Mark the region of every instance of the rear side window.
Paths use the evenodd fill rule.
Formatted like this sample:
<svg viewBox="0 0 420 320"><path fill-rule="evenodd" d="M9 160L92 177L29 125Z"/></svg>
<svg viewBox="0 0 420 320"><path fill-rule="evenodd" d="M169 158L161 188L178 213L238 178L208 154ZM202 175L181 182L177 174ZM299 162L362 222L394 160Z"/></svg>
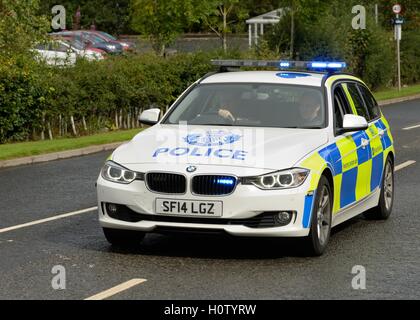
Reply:
<svg viewBox="0 0 420 320"><path fill-rule="evenodd" d="M362 95L364 99L369 113L370 119L370 120L374 120L380 118L381 114L378 104L375 99L371 93L365 86L359 84L359 88Z"/></svg>
<svg viewBox="0 0 420 320"><path fill-rule="evenodd" d="M348 83L347 86L350 94L355 106L358 115L361 116L365 117L365 119L369 121L370 119L369 115L365 106L364 101L358 90L356 83Z"/></svg>

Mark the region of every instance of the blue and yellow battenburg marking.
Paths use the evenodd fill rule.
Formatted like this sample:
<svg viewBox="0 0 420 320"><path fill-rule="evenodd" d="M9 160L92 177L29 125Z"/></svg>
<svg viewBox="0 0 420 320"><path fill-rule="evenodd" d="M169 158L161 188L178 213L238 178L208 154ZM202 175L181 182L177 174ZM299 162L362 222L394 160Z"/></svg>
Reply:
<svg viewBox="0 0 420 320"><path fill-rule="evenodd" d="M310 169L312 174L310 189L311 193L306 196L304 208L303 223L304 228L310 228L311 214L313 209L315 194L319 181L321 173L328 167L331 171L333 175L334 185L334 200L333 213L336 214L344 208L366 197L378 188L381 184L384 164L389 152L393 151L393 138L390 132L388 123L384 117L371 124L368 130L358 132L343 138L333 143L313 154L301 163L301 166ZM363 148L362 143L363 140L369 140L369 147ZM379 132L383 132L382 137Z"/></svg>

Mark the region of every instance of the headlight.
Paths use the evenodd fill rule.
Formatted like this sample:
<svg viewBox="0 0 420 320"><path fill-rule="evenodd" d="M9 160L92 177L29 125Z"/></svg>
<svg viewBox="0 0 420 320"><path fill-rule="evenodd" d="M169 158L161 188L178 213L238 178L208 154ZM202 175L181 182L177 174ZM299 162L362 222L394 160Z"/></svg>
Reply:
<svg viewBox="0 0 420 320"><path fill-rule="evenodd" d="M136 180L144 180L144 174L135 172L123 167L112 161L107 161L101 171L101 176L106 180L112 182L123 184L129 184Z"/></svg>
<svg viewBox="0 0 420 320"><path fill-rule="evenodd" d="M304 183L306 179L309 174L309 170L298 168L292 169L255 177L246 177L241 179L242 184L247 185L253 185L261 189L266 190L286 189L299 187Z"/></svg>
<svg viewBox="0 0 420 320"><path fill-rule="evenodd" d="M111 50L115 50L116 48L116 46L114 45L107 45L107 48Z"/></svg>

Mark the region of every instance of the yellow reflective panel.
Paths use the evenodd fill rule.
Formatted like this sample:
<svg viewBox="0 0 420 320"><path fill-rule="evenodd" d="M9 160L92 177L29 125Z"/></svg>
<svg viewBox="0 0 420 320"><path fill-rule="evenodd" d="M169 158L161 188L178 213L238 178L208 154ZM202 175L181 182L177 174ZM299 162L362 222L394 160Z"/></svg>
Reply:
<svg viewBox="0 0 420 320"><path fill-rule="evenodd" d="M300 167L305 168L311 170L311 179L310 190L313 191L317 188L320 177L320 175L325 167L326 167L326 163L324 159L320 156L318 152L315 152L309 157L301 162Z"/></svg>
<svg viewBox="0 0 420 320"><path fill-rule="evenodd" d="M379 131L375 124L371 124L366 132L369 137L370 141L370 145L372 157L374 157L383 152L383 148L379 134Z"/></svg>
<svg viewBox="0 0 420 320"><path fill-rule="evenodd" d="M369 195L370 191L371 180L372 168L372 160L370 160L358 166L358 172L356 186L356 201L358 201L364 198Z"/></svg>
<svg viewBox="0 0 420 320"><path fill-rule="evenodd" d="M387 129L387 133L390 139L392 144L394 143L394 141L390 128L390 126L387 120L383 115L381 118L381 119Z"/></svg>
<svg viewBox="0 0 420 320"><path fill-rule="evenodd" d="M342 157L342 164L343 172L345 172L354 168L358 166L357 146L356 145L352 137L350 136L346 136L348 137L344 137L338 141L336 143Z"/></svg>
<svg viewBox="0 0 420 320"><path fill-rule="evenodd" d="M342 178L342 174L338 175L337 175L333 178L334 182L334 197L333 214L337 214L339 212L340 208L340 200L341 192Z"/></svg>
<svg viewBox="0 0 420 320"><path fill-rule="evenodd" d="M358 81L364 84L364 82L358 78L353 76L347 75L335 75L337 76L333 76L329 77L327 81L326 82L326 86L331 87L335 81L340 80L349 80Z"/></svg>

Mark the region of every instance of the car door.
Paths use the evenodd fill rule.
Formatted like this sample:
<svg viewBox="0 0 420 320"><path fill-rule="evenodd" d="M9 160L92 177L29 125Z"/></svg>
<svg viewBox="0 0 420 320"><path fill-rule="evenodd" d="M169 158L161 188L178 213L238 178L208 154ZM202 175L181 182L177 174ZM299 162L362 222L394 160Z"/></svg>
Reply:
<svg viewBox="0 0 420 320"><path fill-rule="evenodd" d="M369 127L366 132L370 140L370 146L372 161L372 170L369 189L370 192L374 192L381 184L384 162L383 151L389 147L391 143L387 133L387 129L381 119L381 113L378 104L368 88L361 84L357 84L359 91L365 103L369 116Z"/></svg>
<svg viewBox="0 0 420 320"><path fill-rule="evenodd" d="M355 200L359 201L366 197L371 193L372 169L372 152L371 143L374 142L369 134L370 130L356 132L351 134L353 140L357 151L357 173L355 195ZM368 112L363 98L359 90L358 83L354 82L347 82L345 85L346 89L345 90L354 114L364 117L369 122L370 120L370 116Z"/></svg>
<svg viewBox="0 0 420 320"><path fill-rule="evenodd" d="M334 108L335 144L338 151L338 156L335 156L334 162L335 172L334 182L337 189L335 193L334 210L335 213L359 200L366 192L366 185L358 178L359 172L358 160L359 160L357 139L355 140L353 136L359 133L342 133L340 130L342 127L344 115L349 114L354 114L346 83L337 83L334 88Z"/></svg>

